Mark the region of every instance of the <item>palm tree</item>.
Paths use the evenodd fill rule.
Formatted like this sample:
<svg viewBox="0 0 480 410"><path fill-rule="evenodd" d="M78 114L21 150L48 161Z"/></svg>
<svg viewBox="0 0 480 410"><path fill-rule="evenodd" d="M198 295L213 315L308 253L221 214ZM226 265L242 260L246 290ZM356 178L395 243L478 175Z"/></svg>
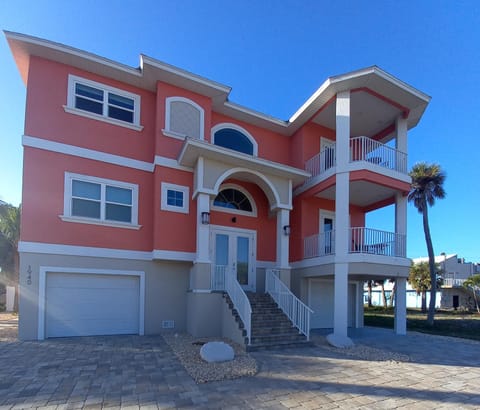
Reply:
<svg viewBox="0 0 480 410"><path fill-rule="evenodd" d="M477 294L480 290L480 274L476 274L471 276L463 283L463 285L466 289L470 289L473 293L475 303L476 307L478 313L480 313L480 307L478 298Z"/></svg>
<svg viewBox="0 0 480 410"><path fill-rule="evenodd" d="M435 265L434 254L428 219L428 207L434 205L436 199L443 199L446 195L443 186L446 176L438 164L430 164L425 162L421 162L414 165L409 174L412 179L411 188L408 197L408 201L412 202L419 212L423 217L423 225L428 254L431 285L431 294L427 321L429 325L433 325L435 313L436 294L437 282L436 278L437 272Z"/></svg>
<svg viewBox="0 0 480 410"><path fill-rule="evenodd" d="M20 207L16 207L9 204L0 204L0 268L5 281L16 287L15 310L17 310L18 296L19 270L19 262L18 245L20 233Z"/></svg>

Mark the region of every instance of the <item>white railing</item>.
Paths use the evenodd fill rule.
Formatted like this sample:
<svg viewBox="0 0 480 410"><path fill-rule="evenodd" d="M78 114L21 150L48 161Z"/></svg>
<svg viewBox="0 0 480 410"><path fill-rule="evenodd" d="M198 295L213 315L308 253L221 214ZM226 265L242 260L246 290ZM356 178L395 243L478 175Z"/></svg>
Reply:
<svg viewBox="0 0 480 410"><path fill-rule="evenodd" d="M443 280L443 286L450 287L459 287L463 286L463 285L466 280L467 279L458 279L450 278L446 278L444 279Z"/></svg>
<svg viewBox="0 0 480 410"><path fill-rule="evenodd" d="M224 291L225 289L225 278L227 266L223 265L215 265L214 264L213 269L211 276L211 289L217 291Z"/></svg>
<svg viewBox="0 0 480 410"><path fill-rule="evenodd" d="M407 174L407 154L367 137L362 136L358 137L354 137L350 139L350 162L366 161L379 166L406 174Z"/></svg>
<svg viewBox="0 0 480 410"><path fill-rule="evenodd" d="M224 291L225 290L230 298L243 323L249 346L251 343L251 319L252 311L250 303L248 298L235 276L231 273L226 271L226 269L219 269L219 274L223 271L223 275L225 287ZM217 272L217 266L215 266L214 272Z"/></svg>
<svg viewBox="0 0 480 410"><path fill-rule="evenodd" d="M293 325L299 329L299 333L304 334L309 341L310 325L310 316L314 311L298 299L279 278L279 270L275 269L266 269L266 277L265 290L274 300L282 311L286 314L293 324Z"/></svg>
<svg viewBox="0 0 480 410"><path fill-rule="evenodd" d="M304 258L310 258L328 255L335 253L335 231L327 231L327 232L315 235L309 236L304 239Z"/></svg>
<svg viewBox="0 0 480 410"><path fill-rule="evenodd" d="M364 253L389 256L402 257L406 257L406 235L362 227L354 227L350 229L350 253Z"/></svg>
<svg viewBox="0 0 480 410"><path fill-rule="evenodd" d="M326 147L318 154L317 154L305 162L305 171L312 173L312 178L321 174L328 170L336 165L336 146L333 142L332 144Z"/></svg>

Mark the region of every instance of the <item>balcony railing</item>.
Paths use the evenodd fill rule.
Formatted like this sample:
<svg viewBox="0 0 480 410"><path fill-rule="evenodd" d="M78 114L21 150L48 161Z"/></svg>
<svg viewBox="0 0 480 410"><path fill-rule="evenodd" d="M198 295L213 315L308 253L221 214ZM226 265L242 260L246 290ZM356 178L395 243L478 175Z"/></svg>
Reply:
<svg viewBox="0 0 480 410"><path fill-rule="evenodd" d="M367 137L362 136L358 137L354 137L350 139L350 162L364 161L389 169L406 174L407 172L407 154Z"/></svg>
<svg viewBox="0 0 480 410"><path fill-rule="evenodd" d="M450 278L447 278L443 279L443 286L448 287L462 287L466 279L458 279Z"/></svg>
<svg viewBox="0 0 480 410"><path fill-rule="evenodd" d="M350 253L364 253L397 257L406 257L406 235L362 227L354 227L350 229Z"/></svg>
<svg viewBox="0 0 480 410"><path fill-rule="evenodd" d="M401 234L362 227L349 228L350 238L348 252L400 257L406 257L406 236ZM330 231L326 232L304 238L304 258L311 258L325 256L335 254L335 231Z"/></svg>
<svg viewBox="0 0 480 410"><path fill-rule="evenodd" d="M327 231L327 232L315 235L309 236L304 239L304 258L310 258L322 256L330 255L335 253L335 231Z"/></svg>
<svg viewBox="0 0 480 410"><path fill-rule="evenodd" d="M364 161L388 169L407 174L407 154L394 148L388 146L370 138L363 136L350 138L350 163ZM313 176L306 181L307 184L313 178L324 173L328 170L336 166L336 144L334 143L322 149L320 153L307 160L305 164L305 170L311 173Z"/></svg>

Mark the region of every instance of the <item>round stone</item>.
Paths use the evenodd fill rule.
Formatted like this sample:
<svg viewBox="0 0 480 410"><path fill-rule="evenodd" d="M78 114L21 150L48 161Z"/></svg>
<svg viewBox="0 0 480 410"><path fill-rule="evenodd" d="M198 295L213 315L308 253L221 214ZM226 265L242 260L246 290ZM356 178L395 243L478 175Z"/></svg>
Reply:
<svg viewBox="0 0 480 410"><path fill-rule="evenodd" d="M229 345L223 342L215 342L209 342L203 345L200 350L200 355L202 359L208 362L217 362L230 361L234 359L234 352L233 348Z"/></svg>

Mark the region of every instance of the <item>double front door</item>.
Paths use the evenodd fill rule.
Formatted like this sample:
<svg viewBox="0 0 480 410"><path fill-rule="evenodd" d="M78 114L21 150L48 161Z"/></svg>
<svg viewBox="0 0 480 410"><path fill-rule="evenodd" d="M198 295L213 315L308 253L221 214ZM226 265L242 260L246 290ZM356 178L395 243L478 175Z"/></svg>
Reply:
<svg viewBox="0 0 480 410"><path fill-rule="evenodd" d="M255 233L254 231L217 227L219 228L212 227L211 233L212 237L211 243L212 245L212 260L214 261L213 272L214 281L221 283L223 275L234 275L244 290L255 291L255 261L256 257L255 238Z"/></svg>

